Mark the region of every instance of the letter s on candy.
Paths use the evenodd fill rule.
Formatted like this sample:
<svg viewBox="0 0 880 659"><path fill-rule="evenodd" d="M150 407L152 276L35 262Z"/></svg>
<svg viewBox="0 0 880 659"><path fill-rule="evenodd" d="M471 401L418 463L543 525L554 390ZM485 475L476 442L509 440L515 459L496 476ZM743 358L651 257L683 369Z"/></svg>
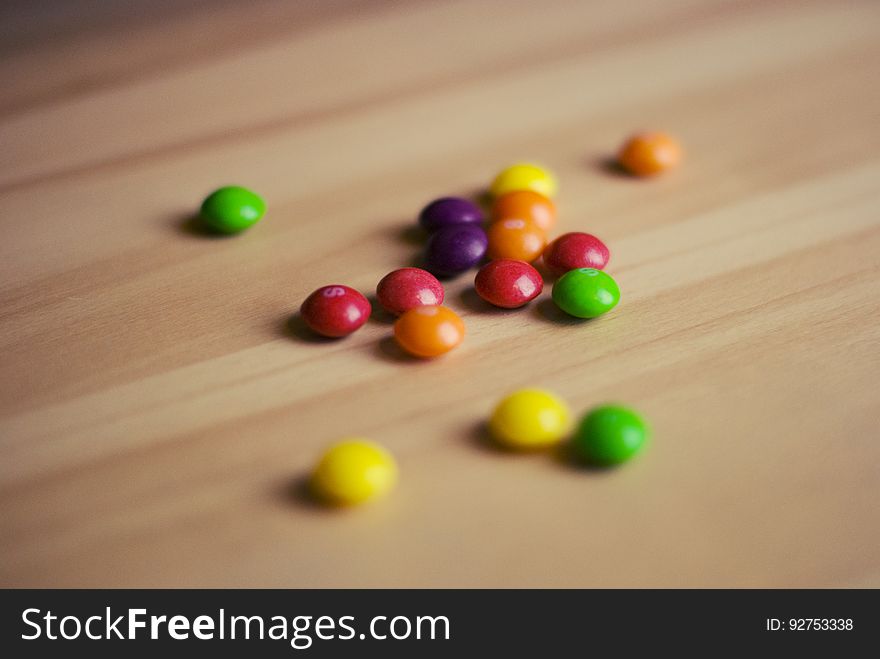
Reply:
<svg viewBox="0 0 880 659"><path fill-rule="evenodd" d="M29 636L22 634L21 638L24 640L33 640L38 638L41 634L41 627L37 624L29 620L28 619L28 614L32 612L39 614L41 610L33 608L29 608L24 610L22 614L22 619L24 623L33 627L37 630L36 634Z"/></svg>

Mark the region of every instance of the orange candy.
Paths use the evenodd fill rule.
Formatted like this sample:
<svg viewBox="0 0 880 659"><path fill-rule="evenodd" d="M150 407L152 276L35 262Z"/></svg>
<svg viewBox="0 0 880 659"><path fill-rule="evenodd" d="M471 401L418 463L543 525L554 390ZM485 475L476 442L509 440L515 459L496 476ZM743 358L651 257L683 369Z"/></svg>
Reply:
<svg viewBox="0 0 880 659"><path fill-rule="evenodd" d="M436 305L413 307L401 315L394 325L394 335L399 345L407 352L418 357L433 357L441 355L455 348L464 339L465 329L463 321L456 313L447 307Z"/></svg>
<svg viewBox="0 0 880 659"><path fill-rule="evenodd" d="M638 176L651 176L665 171L678 165L682 158L682 150L680 145L673 137L661 132L648 132L635 135L628 140L621 150L618 157L620 165L632 174Z"/></svg>
<svg viewBox="0 0 880 659"><path fill-rule="evenodd" d="M487 230L488 242L488 258L493 259L505 258L528 262L536 260L541 254L546 244L546 234L533 221L517 218L501 219L493 223Z"/></svg>
<svg viewBox="0 0 880 659"><path fill-rule="evenodd" d="M501 195L496 199L492 209L492 217L495 222L504 219L520 219L529 220L544 231L548 231L555 224L556 216L556 209L554 204L550 199L539 193L529 190L518 190Z"/></svg>

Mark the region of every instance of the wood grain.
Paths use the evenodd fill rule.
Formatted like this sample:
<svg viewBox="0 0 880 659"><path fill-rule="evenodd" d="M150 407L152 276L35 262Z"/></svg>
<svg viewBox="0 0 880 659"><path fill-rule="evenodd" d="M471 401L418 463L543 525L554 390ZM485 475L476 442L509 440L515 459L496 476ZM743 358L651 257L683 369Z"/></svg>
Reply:
<svg viewBox="0 0 880 659"><path fill-rule="evenodd" d="M880 362L880 89L876 81L880 4L869 2L509 2L124 2L102 12L90 4L44 0L3 6L0 35L0 194L4 235L0 253L0 586L880 586L880 396L876 382ZM559 231L586 229L607 239L624 300L611 315L586 323L564 319L545 298L519 312L492 311L474 299L469 276L448 284L447 299L465 318L469 335L460 350L430 364L404 359L389 340L391 326L381 315L344 342L319 342L288 321L303 298L318 285L341 281L369 292L384 273L416 259L420 247L409 229L420 206L436 195L478 193L499 167L521 158L545 162L561 179ZM579 410L612 399L641 408L656 429L653 445L641 460L611 473L577 469L555 455L508 455L487 446L481 425L497 397L519 385L548 386ZM402 483L391 499L355 511L326 512L299 495L301 480L326 443L346 434L368 435L391 448L401 463ZM192 230L188 220L207 191L235 181L265 195L271 211L257 228L231 239L211 239ZM667 129L682 138L689 156L681 171L649 183L622 177L604 164L624 136L641 127Z"/></svg>

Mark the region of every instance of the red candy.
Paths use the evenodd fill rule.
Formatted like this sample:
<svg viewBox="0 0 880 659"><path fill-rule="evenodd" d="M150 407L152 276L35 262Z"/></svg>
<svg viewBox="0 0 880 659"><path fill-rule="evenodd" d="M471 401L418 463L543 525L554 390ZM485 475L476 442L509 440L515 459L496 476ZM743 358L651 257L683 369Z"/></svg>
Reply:
<svg viewBox="0 0 880 659"><path fill-rule="evenodd" d="M399 315L415 307L430 305L441 305L444 299L444 290L438 279L428 272L419 268L408 267L393 271L384 277L377 286L377 296L379 304L388 312L395 315Z"/></svg>
<svg viewBox="0 0 880 659"><path fill-rule="evenodd" d="M537 270L527 262L510 259L499 259L490 262L481 268L478 272L475 279L475 287L478 294L481 298L493 305L504 308L515 308L523 306L540 294L543 288L543 281Z"/></svg>
<svg viewBox="0 0 880 659"><path fill-rule="evenodd" d="M598 238L590 234L577 232L564 234L549 244L543 252L543 259L546 266L554 275L559 276L571 270L582 268L604 269L610 257L610 253L606 245Z"/></svg>
<svg viewBox="0 0 880 659"><path fill-rule="evenodd" d="M300 309L301 316L305 322L313 331L328 337L340 337L348 335L360 328L370 316L371 306L366 297L356 290L344 285L331 285L319 288L305 300Z"/></svg>

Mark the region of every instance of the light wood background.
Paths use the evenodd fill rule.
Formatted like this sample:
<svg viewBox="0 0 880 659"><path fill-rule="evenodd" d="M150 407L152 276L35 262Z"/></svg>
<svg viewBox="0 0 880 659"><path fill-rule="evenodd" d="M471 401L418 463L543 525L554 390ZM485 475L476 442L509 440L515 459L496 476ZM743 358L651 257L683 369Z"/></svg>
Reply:
<svg viewBox="0 0 880 659"><path fill-rule="evenodd" d="M875 2L523 1L385 2L20 2L0 8L0 223L0 585L30 586L880 586L880 280L880 4ZM419 208L436 195L476 193L503 165L522 159L544 162L561 178L559 231L588 230L608 240L623 299L613 314L587 324L561 318L545 298L520 312L493 311L477 302L467 275L447 286L448 304L464 315L469 334L461 349L434 363L406 360L393 348L388 320L379 316L346 341L315 341L288 319L312 288L338 282L370 291L385 272L410 263L420 248L411 227ZM521 385L546 386L568 399L578 413L601 401L622 401L643 411L656 429L653 444L641 459L612 473L574 468L553 455L506 455L487 446L479 426L501 394ZM301 480L326 444L346 434L368 435L398 455L403 481L389 500L353 511L327 512L301 497ZM263 223L237 238L214 239L198 234L187 221L207 191L228 182L254 187L271 207ZM639 128L662 128L679 136L688 150L687 163L672 176L648 182L621 177L604 164L625 136Z"/></svg>

